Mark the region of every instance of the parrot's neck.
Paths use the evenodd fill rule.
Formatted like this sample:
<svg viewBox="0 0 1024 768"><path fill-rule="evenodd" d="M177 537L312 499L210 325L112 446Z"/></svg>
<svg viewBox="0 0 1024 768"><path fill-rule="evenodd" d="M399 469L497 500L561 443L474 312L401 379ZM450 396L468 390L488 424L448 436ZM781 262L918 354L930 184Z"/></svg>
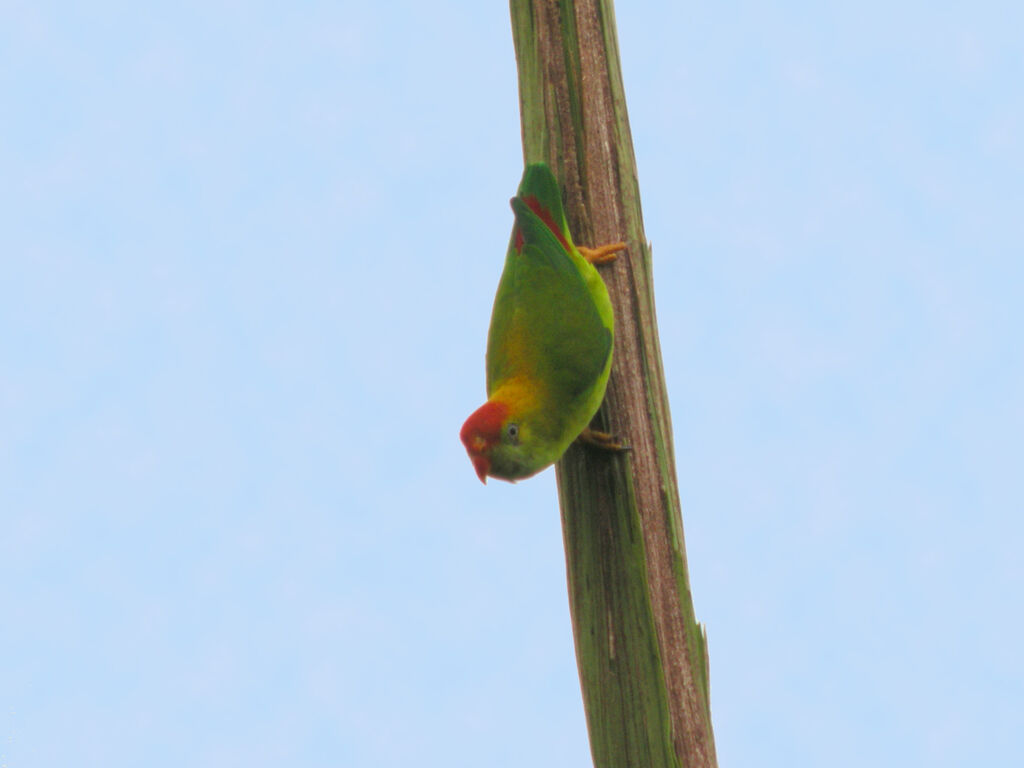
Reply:
<svg viewBox="0 0 1024 768"><path fill-rule="evenodd" d="M539 383L535 380L524 376L519 376L507 380L491 393L489 400L506 406L510 414L523 414L534 410L538 407L541 390Z"/></svg>

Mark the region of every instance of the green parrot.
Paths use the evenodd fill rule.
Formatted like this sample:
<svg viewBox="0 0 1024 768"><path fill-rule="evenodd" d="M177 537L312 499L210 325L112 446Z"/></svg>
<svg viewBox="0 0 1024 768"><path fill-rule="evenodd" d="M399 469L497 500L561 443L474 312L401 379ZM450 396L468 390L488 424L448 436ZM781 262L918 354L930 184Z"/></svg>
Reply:
<svg viewBox="0 0 1024 768"><path fill-rule="evenodd" d="M530 477L558 460L573 440L583 433L593 442L616 448L610 436L587 430L603 399L611 368L614 334L613 310L605 284L594 266L615 259L624 242L593 249L573 245L565 217L558 183L547 165L539 163L526 166L516 197L511 200L515 221L493 308L486 353L487 402L468 417L459 435L482 482L489 476L511 481Z"/></svg>

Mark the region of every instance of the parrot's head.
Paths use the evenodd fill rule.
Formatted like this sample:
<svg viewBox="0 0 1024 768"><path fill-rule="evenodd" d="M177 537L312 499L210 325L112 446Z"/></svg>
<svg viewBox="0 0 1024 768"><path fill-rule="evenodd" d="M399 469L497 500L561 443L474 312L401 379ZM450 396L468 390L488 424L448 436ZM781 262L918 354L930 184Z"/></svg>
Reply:
<svg viewBox="0 0 1024 768"><path fill-rule="evenodd" d="M537 466L528 439L529 425L515 415L508 404L491 399L476 410L466 421L461 429L460 436L480 480L485 483L488 476L513 481L531 476L546 465Z"/></svg>

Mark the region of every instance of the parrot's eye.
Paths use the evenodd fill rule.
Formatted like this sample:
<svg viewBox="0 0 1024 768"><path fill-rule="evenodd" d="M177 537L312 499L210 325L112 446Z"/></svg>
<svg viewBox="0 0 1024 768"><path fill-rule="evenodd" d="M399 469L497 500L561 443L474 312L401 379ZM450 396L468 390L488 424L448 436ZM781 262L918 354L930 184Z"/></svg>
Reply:
<svg viewBox="0 0 1024 768"><path fill-rule="evenodd" d="M518 442L519 433L519 429L518 425L514 423L509 423L506 428L506 433L510 441L514 444Z"/></svg>

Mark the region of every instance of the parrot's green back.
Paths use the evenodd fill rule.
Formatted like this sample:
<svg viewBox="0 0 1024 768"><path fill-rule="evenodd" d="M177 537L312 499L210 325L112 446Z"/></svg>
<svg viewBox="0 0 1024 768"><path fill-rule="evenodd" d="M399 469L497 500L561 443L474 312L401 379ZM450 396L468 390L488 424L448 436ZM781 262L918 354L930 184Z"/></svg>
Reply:
<svg viewBox="0 0 1024 768"><path fill-rule="evenodd" d="M487 396L494 396L512 383L526 383L527 395L517 401L524 420L529 419L530 439L536 442L535 460L548 464L557 459L569 444L589 422L602 401L611 366L614 327L612 309L605 284L595 268L579 254L571 240L557 183L546 164L527 165L516 197L511 200L515 223L493 310L487 348Z"/></svg>

